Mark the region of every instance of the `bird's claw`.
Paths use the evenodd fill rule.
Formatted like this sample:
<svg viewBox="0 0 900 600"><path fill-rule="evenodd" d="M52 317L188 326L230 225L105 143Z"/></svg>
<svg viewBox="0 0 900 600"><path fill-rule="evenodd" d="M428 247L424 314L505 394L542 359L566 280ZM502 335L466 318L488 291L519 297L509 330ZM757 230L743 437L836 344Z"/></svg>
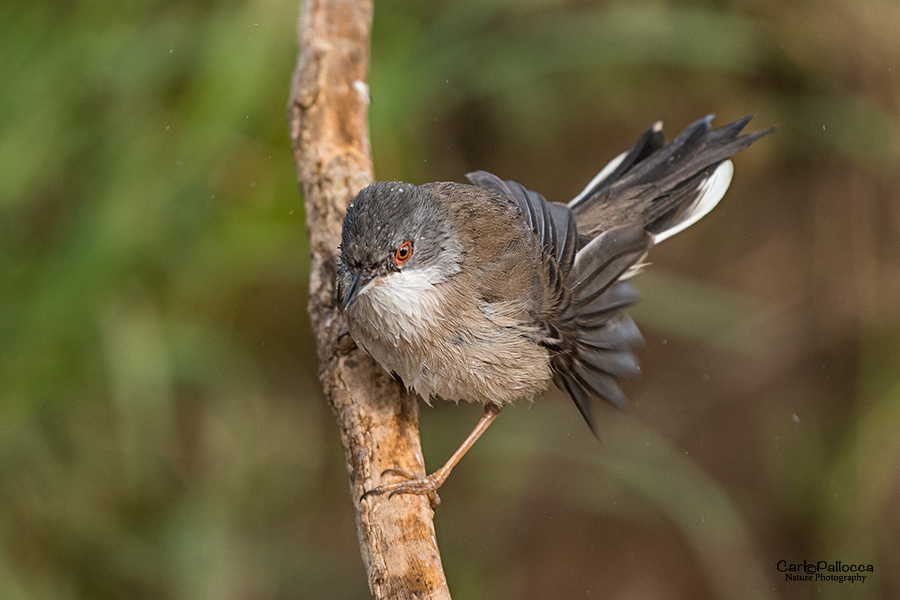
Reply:
<svg viewBox="0 0 900 600"><path fill-rule="evenodd" d="M382 472L382 478L386 475L397 475L404 478L405 480L379 486L367 491L362 495L361 500L371 496L387 494L389 499L398 494L409 494L424 495L428 497L432 510L441 503L437 491L443 481L437 472L427 476L421 476L402 468L389 468Z"/></svg>
<svg viewBox="0 0 900 600"><path fill-rule="evenodd" d="M406 469L396 467L390 468L384 470L381 474L382 477L389 475L398 475L408 480L413 480L422 478L422 477Z"/></svg>

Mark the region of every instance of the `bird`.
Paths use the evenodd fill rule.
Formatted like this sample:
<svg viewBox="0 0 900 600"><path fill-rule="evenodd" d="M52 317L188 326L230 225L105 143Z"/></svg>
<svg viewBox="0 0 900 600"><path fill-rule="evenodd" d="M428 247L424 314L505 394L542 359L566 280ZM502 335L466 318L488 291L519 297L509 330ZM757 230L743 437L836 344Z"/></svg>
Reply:
<svg viewBox="0 0 900 600"><path fill-rule="evenodd" d="M709 114L666 143L661 122L656 122L641 135L631 149L616 156L568 203L551 202L520 184L480 170L467 174L468 183L440 182L417 185L396 181L375 182L360 191L350 203L343 221L336 282L337 304L346 318L349 334L380 366L429 403L434 398L482 403L485 411L473 431L443 466L427 477L395 467L382 473L399 479L368 490L364 495L426 494L436 506L438 490L457 463L509 403L540 394L552 384L567 392L596 436L595 400L600 399L623 411L627 400L617 380L639 376L640 368L635 352L644 339L626 310L640 299L629 279L640 270L651 247L695 224L718 204L731 183L734 168L730 157L772 131L763 130L741 135L752 115L713 130Z"/></svg>

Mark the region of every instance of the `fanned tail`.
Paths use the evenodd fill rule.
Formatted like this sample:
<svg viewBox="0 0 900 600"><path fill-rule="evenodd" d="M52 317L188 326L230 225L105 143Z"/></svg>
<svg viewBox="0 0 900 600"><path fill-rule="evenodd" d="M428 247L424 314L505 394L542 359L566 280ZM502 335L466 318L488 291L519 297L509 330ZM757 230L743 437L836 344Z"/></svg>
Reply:
<svg viewBox="0 0 900 600"><path fill-rule="evenodd" d="M626 410L626 399L616 379L636 377L641 371L633 349L644 341L637 327L624 310L640 299L635 289L623 281L636 272L651 246L691 226L715 207L729 187L734 167L728 158L772 130L739 135L751 118L747 117L715 130L711 129L712 114L694 123L669 143L665 145L661 121L654 124L638 140L632 149L617 156L567 205L547 202L542 195L481 170L466 176L474 184L515 200L523 217L542 245L548 273L547 314L540 316L547 332L543 343L554 352L551 361L556 385L569 393L592 430L597 434L591 404L599 397L621 410Z"/></svg>
<svg viewBox="0 0 900 600"><path fill-rule="evenodd" d="M710 212L722 198L730 185L734 167L728 158L773 130L767 130L739 135L753 116L749 116L717 129L711 129L712 114L692 124L668 144L664 144L662 124L657 122L641 136L629 152L621 154L602 170L569 205L576 217L581 246L602 232L617 226L639 225L654 235L657 243L683 230Z"/></svg>

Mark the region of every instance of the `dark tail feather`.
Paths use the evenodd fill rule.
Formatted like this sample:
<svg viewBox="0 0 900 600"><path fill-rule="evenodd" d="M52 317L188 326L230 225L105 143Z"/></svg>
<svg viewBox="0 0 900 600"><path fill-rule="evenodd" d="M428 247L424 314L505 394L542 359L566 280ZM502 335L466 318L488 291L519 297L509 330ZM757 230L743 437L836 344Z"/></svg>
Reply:
<svg viewBox="0 0 900 600"><path fill-rule="evenodd" d="M760 131L744 135L739 135L753 116L749 116L715 130L711 128L712 114L692 124L668 144L662 145L662 127L658 122L640 137L634 148L622 158L620 163L602 177L597 177L569 205L575 215L582 246L601 232L616 226L639 225L658 236L657 242L682 230L709 212L723 196L731 181L732 167L727 159L773 130Z"/></svg>
<svg viewBox="0 0 900 600"><path fill-rule="evenodd" d="M592 197L606 189L621 178L636 164L641 162L663 146L664 140L661 121L657 121L654 125L645 131L630 150L622 153L607 164L579 195L568 203L569 208L575 210L583 202L590 201Z"/></svg>
<svg viewBox="0 0 900 600"><path fill-rule="evenodd" d="M557 385L569 392L591 429L596 433L590 405L593 398L601 398L624 412L627 400L615 379L636 377L640 371L633 349L644 341L639 330L623 309L637 302L639 296L630 285L619 281L646 253L652 243L652 236L639 226L607 230L579 251L565 283L572 293L568 311L555 325L560 334L561 346L552 363Z"/></svg>
<svg viewBox="0 0 900 600"><path fill-rule="evenodd" d="M579 251L567 280L567 285L573 292L573 301L579 313L586 313L598 296L602 294L646 254L651 243L651 236L640 227L619 227L604 232Z"/></svg>

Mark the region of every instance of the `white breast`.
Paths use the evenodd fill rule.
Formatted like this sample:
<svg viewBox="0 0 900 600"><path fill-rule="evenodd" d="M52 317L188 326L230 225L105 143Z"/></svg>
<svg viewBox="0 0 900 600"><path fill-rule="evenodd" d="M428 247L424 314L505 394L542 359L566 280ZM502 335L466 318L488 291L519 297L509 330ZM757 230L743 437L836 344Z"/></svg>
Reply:
<svg viewBox="0 0 900 600"><path fill-rule="evenodd" d="M414 389L427 401L434 394L446 399L504 403L545 390L551 377L548 350L531 341L533 332L510 327L508 322L497 323L484 314L474 302L468 314L447 314L441 285L442 275L431 268L391 274L373 281L360 294L347 311L351 335L386 371L397 374L407 386Z"/></svg>

